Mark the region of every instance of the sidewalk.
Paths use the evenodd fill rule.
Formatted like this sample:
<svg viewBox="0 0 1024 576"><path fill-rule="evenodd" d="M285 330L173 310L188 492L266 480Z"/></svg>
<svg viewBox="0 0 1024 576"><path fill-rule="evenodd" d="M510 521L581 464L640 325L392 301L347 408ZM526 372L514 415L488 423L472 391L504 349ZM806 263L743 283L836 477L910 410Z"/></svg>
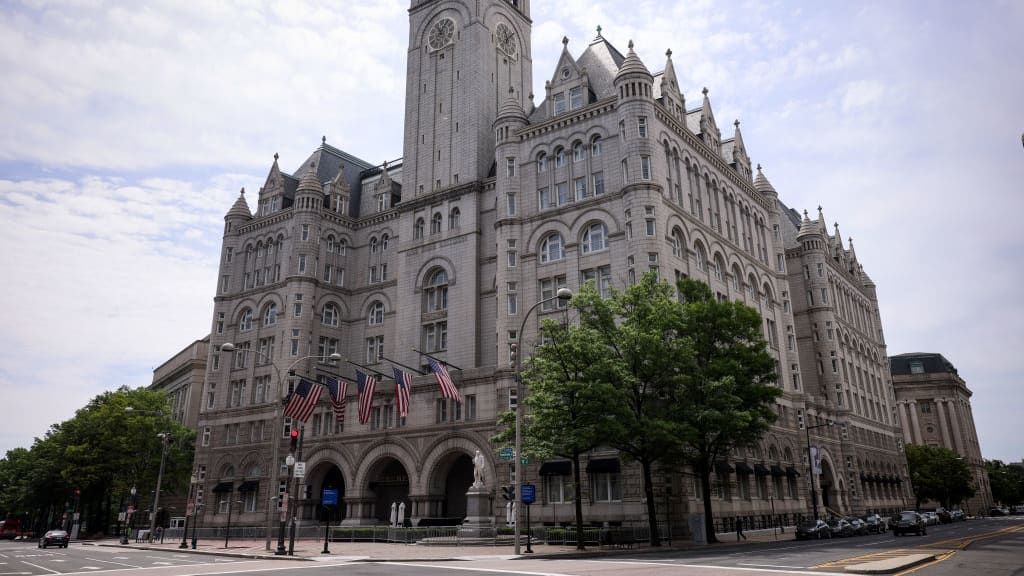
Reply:
<svg viewBox="0 0 1024 576"><path fill-rule="evenodd" d="M276 542L272 542L271 551L265 550L265 540L230 540L226 549L223 540L198 540L196 550L180 549L180 540L149 544L145 543L130 543L123 546L116 538L85 543L98 546L131 548L145 550L175 551L185 553L250 558L292 560L342 560L367 562L384 561L444 561L474 559L505 559L516 558L512 545L491 546L475 545L441 546L371 542L329 542L329 554L323 554L323 541L304 539L295 541L294 556L275 556ZM520 557L547 558L592 557L609 555L664 552L670 550L685 550L705 547L689 541L673 540L672 546L653 547L642 545L631 548L613 548L590 546L583 552L576 550L574 546L550 545L536 542L532 545L533 555L521 554ZM737 544L791 540L795 532L793 527L786 527L785 534L770 530L755 530L744 532L748 539ZM737 545L734 532L716 534L721 543L712 546Z"/></svg>

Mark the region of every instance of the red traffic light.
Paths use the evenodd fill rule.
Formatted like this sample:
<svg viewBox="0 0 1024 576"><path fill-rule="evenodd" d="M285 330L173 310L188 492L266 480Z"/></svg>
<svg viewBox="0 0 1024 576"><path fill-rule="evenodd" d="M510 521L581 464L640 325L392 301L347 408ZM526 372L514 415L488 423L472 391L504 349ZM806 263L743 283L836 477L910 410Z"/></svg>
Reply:
<svg viewBox="0 0 1024 576"><path fill-rule="evenodd" d="M80 490L79 488L75 488L73 489L73 493L75 496L79 496L80 494Z"/></svg>
<svg viewBox="0 0 1024 576"><path fill-rule="evenodd" d="M290 437L293 439L297 439L299 435L299 431L293 428L290 432Z"/></svg>

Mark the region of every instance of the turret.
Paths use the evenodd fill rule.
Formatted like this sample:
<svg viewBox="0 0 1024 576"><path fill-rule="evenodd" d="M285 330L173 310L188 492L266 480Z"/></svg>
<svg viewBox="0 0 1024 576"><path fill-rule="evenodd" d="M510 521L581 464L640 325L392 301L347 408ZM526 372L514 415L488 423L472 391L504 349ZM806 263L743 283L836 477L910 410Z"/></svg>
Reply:
<svg viewBox="0 0 1024 576"><path fill-rule="evenodd" d="M613 84L618 91L620 102L635 99L652 99L653 76L634 51L634 44L631 39L628 45L629 51L614 79Z"/></svg>
<svg viewBox="0 0 1024 576"><path fill-rule="evenodd" d="M224 217L225 221L225 235L231 232L239 226L252 219L252 215L245 198L245 188L241 188L239 196Z"/></svg>
<svg viewBox="0 0 1024 576"><path fill-rule="evenodd" d="M703 101L700 116L699 124L701 137L704 141L716 154L720 154L721 148L721 135L720 131L717 127L714 117L709 97L709 91L706 87L702 89L703 97Z"/></svg>
<svg viewBox="0 0 1024 576"><path fill-rule="evenodd" d="M319 211L323 200L323 188L317 176L316 164L311 162L309 168L299 181L295 195L295 201L294 206L297 211L308 210Z"/></svg>

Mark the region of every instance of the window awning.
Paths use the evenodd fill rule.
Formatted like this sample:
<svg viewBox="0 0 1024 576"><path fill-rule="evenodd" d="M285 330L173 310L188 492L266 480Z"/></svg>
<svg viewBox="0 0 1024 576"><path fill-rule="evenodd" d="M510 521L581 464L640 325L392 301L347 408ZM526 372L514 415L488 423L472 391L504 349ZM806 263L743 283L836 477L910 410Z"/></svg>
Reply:
<svg viewBox="0 0 1024 576"><path fill-rule="evenodd" d="M616 473L620 472L620 461L616 458L599 458L589 460L586 470L589 473Z"/></svg>
<svg viewBox="0 0 1024 576"><path fill-rule="evenodd" d="M771 475L778 477L785 476L786 472L778 465L773 464L771 467Z"/></svg>
<svg viewBox="0 0 1024 576"><path fill-rule="evenodd" d="M870 479L869 478L864 472L860 473L860 478L861 482L866 482Z"/></svg>
<svg viewBox="0 0 1024 576"><path fill-rule="evenodd" d="M762 464L760 463L754 465L754 471L757 476L766 476L770 474L770 472L768 468Z"/></svg>
<svg viewBox="0 0 1024 576"><path fill-rule="evenodd" d="M571 475L572 469L572 463L569 461L555 461L551 462L545 462L540 466L539 475L546 476L544 475L565 476Z"/></svg>
<svg viewBox="0 0 1024 576"><path fill-rule="evenodd" d="M787 476L792 477L799 477L800 473L792 466L787 466L785 471Z"/></svg>
<svg viewBox="0 0 1024 576"><path fill-rule="evenodd" d="M228 493L233 491L233 482L227 481L229 482L221 482L216 485L212 490L213 493Z"/></svg>
<svg viewBox="0 0 1024 576"><path fill-rule="evenodd" d="M238 487L238 492L242 493L247 492L254 492L258 490L259 482L255 480L248 480L250 481L245 481Z"/></svg>
<svg viewBox="0 0 1024 576"><path fill-rule="evenodd" d="M721 475L728 474L733 472L733 468L727 462L723 461L719 461L714 464L715 472Z"/></svg>
<svg viewBox="0 0 1024 576"><path fill-rule="evenodd" d="M754 472L754 469L749 466L746 462L740 462L735 463L735 470L737 474L750 474Z"/></svg>

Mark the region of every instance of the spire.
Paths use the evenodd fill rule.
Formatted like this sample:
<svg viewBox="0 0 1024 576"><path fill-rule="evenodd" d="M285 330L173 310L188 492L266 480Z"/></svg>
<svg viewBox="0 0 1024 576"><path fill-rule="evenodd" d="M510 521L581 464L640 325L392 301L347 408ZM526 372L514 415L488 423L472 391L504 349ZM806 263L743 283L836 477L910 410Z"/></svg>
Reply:
<svg viewBox="0 0 1024 576"><path fill-rule="evenodd" d="M709 91L707 87L702 89L703 99L700 118L699 122L701 134L706 144L710 146L718 153L720 153L720 147L721 135L715 121L709 97Z"/></svg>
<svg viewBox="0 0 1024 576"><path fill-rule="evenodd" d="M837 249L842 249L842 239L840 230L838 222L834 222L834 226L835 234L834 232L833 242Z"/></svg>
<svg viewBox="0 0 1024 576"><path fill-rule="evenodd" d="M252 218L252 215L245 198L245 188L241 188L239 196L225 216L225 220L236 218L245 219L247 220Z"/></svg>
<svg viewBox="0 0 1024 576"><path fill-rule="evenodd" d="M629 50L627 56L623 61L615 77L616 81L630 75L643 75L647 81L653 81L653 77L650 72L640 59L634 50L634 44L631 39L628 44Z"/></svg>
<svg viewBox="0 0 1024 576"><path fill-rule="evenodd" d="M757 176L755 177L754 184L755 190L763 194L768 194L777 195L776 191L768 179L764 176L760 163L757 166ZM806 210L805 212L805 220L806 218Z"/></svg>
<svg viewBox="0 0 1024 576"><path fill-rule="evenodd" d="M502 120L518 120L524 123L528 120L523 109L515 95L514 90L510 85L508 95L498 112L495 124Z"/></svg>
<svg viewBox="0 0 1024 576"><path fill-rule="evenodd" d="M848 237L849 246L849 250L850 256L853 261L856 261L857 259L855 250L852 237Z"/></svg>
<svg viewBox="0 0 1024 576"><path fill-rule="evenodd" d="M664 98L666 95L675 96L678 100L680 114L685 114L685 99L679 87L678 80L672 59L672 49L666 49L666 61L664 71L661 78L661 93Z"/></svg>
<svg viewBox="0 0 1024 576"><path fill-rule="evenodd" d="M827 226L825 217L823 213L823 209L820 204L818 207L818 217L817 221L822 233L827 237L828 235Z"/></svg>
<svg viewBox="0 0 1024 576"><path fill-rule="evenodd" d="M339 171L331 182L332 191L343 194L348 194L350 191L350 187L344 175L345 171L345 165L343 161L339 165Z"/></svg>
<svg viewBox="0 0 1024 576"><path fill-rule="evenodd" d="M808 212L804 209L804 217L799 230L797 237L799 238L807 235L811 235L816 233L817 231L814 226L814 222L810 220L808 216Z"/></svg>
<svg viewBox="0 0 1024 576"><path fill-rule="evenodd" d="M380 179L375 185L375 190L379 192L382 191L389 191L392 187L392 180L390 177L388 170L388 162L384 160L382 167L382 174Z"/></svg>
<svg viewBox="0 0 1024 576"><path fill-rule="evenodd" d="M301 178L297 188L297 192L308 191L314 191L322 194L323 192L322 186L318 178L315 162L311 162L309 168Z"/></svg>

